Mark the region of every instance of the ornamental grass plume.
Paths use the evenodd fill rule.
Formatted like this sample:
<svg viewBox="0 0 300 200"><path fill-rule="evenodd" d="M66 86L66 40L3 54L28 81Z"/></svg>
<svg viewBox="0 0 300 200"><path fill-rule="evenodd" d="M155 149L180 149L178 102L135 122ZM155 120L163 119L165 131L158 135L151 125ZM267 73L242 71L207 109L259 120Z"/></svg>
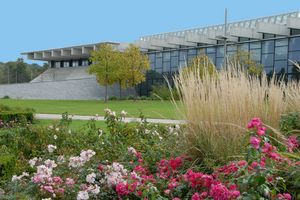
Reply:
<svg viewBox="0 0 300 200"><path fill-rule="evenodd" d="M267 124L275 128L278 128L281 115L291 111L300 111L300 87L299 83L291 81L287 83L273 75L273 77L268 77L264 72L259 76L250 76L239 63L228 61L227 69L222 69L211 76L206 66L200 66L192 68L188 73L180 71L174 78L174 84L180 96L180 102L175 102L176 105L183 117L187 121L188 127L185 136L186 145L193 155L201 159L215 160L214 162L226 161L236 156L241 156L245 149L246 144L245 136L243 127L248 123L248 120L254 117L259 117Z"/></svg>

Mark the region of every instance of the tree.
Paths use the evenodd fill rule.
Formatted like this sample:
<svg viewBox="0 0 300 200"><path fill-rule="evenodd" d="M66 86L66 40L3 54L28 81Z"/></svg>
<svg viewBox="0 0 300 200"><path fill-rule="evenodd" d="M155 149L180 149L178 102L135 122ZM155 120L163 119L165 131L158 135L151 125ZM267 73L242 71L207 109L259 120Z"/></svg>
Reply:
<svg viewBox="0 0 300 200"><path fill-rule="evenodd" d="M182 72L185 73L199 73L201 79L203 76L208 74L211 77L215 75L216 73L216 68L215 66L208 56L204 55L198 55L192 59L188 66L182 69Z"/></svg>
<svg viewBox="0 0 300 200"><path fill-rule="evenodd" d="M237 53L231 56L229 59L230 60L234 62L238 62L242 67L246 68L249 75L254 75L258 76L262 74L263 70L263 65L259 63L252 59L253 55L251 53L243 51L237 51Z"/></svg>
<svg viewBox="0 0 300 200"><path fill-rule="evenodd" d="M115 72L116 80L119 85L119 96L120 100L122 96L122 88L126 88L127 72L128 74L126 67L126 60L125 56L123 52L118 52L116 53L115 62Z"/></svg>
<svg viewBox="0 0 300 200"><path fill-rule="evenodd" d="M146 71L150 68L150 64L148 56L142 53L138 47L133 45L130 45L124 52L123 54L124 58L124 65L125 63L124 69L127 73L126 74L126 78L125 87L134 87L145 80L145 75Z"/></svg>
<svg viewBox="0 0 300 200"><path fill-rule="evenodd" d="M117 74L116 72L118 69L118 55L117 51L114 50L112 45L108 44L102 44L98 46L97 50L93 51L91 54L90 60L92 63L88 69L89 74L95 74L97 80L99 84L105 86L105 102L107 102L108 98L108 86L112 85L116 82L117 78Z"/></svg>

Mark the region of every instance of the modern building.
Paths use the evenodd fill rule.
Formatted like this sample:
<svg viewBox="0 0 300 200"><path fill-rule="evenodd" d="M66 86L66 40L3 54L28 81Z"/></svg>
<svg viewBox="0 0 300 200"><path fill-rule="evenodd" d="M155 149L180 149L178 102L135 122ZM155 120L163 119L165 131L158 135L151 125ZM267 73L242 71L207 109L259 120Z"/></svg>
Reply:
<svg viewBox="0 0 300 200"><path fill-rule="evenodd" d="M228 57L234 54L238 51L244 51L249 52L251 59L263 65L266 73L285 75L287 79L300 78L300 74L289 60L300 61L300 12L289 13L229 23L226 27L225 33L225 25L216 25L173 32L144 36L133 42L136 45L150 57L151 69L147 74L147 80L143 83L139 85L137 92L141 95L148 95L152 85L164 82L163 74L168 77L183 67L194 57L201 54L206 54L215 64L220 69L224 63L224 57L225 51L224 44L226 40L226 54ZM96 79L85 72L85 70L90 63L88 59L90 54L100 43L93 44L37 51L22 53L23 55L27 55L28 59L45 61L49 62L50 69L45 72L31 82L34 83L39 83L65 81L69 80L74 82L85 79ZM121 51L127 47L128 43L105 42L111 44ZM98 96L88 95L83 98L98 98L101 93L101 91ZM73 98L79 98L76 94ZM83 89L79 85L79 89ZM0 94L2 93L0 86ZM116 94L112 91L111 94Z"/></svg>

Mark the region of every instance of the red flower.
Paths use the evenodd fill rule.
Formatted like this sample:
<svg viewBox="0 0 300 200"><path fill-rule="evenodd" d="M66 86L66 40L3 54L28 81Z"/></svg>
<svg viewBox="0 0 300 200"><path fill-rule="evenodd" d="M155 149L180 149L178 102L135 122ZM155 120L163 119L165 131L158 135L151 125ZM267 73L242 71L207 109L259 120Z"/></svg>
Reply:
<svg viewBox="0 0 300 200"><path fill-rule="evenodd" d="M129 194L128 184L122 183L123 182L119 183L116 185L116 190L117 194L121 196L125 196Z"/></svg>

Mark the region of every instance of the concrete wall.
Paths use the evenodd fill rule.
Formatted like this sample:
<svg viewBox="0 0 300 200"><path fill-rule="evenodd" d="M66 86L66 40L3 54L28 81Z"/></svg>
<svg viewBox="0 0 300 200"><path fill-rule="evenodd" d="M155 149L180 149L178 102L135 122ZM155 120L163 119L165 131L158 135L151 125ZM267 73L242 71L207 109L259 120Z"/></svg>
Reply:
<svg viewBox="0 0 300 200"><path fill-rule="evenodd" d="M0 85L0 98L7 95L11 98L32 99L68 99L72 100L95 99L104 99L105 95L105 87L99 86L96 80L96 78L92 77L93 78L76 79L60 81L38 82L20 84L16 84ZM116 84L108 89L109 96L119 96L119 88ZM125 96L135 93L133 89L127 89L126 91L122 90L122 95Z"/></svg>

